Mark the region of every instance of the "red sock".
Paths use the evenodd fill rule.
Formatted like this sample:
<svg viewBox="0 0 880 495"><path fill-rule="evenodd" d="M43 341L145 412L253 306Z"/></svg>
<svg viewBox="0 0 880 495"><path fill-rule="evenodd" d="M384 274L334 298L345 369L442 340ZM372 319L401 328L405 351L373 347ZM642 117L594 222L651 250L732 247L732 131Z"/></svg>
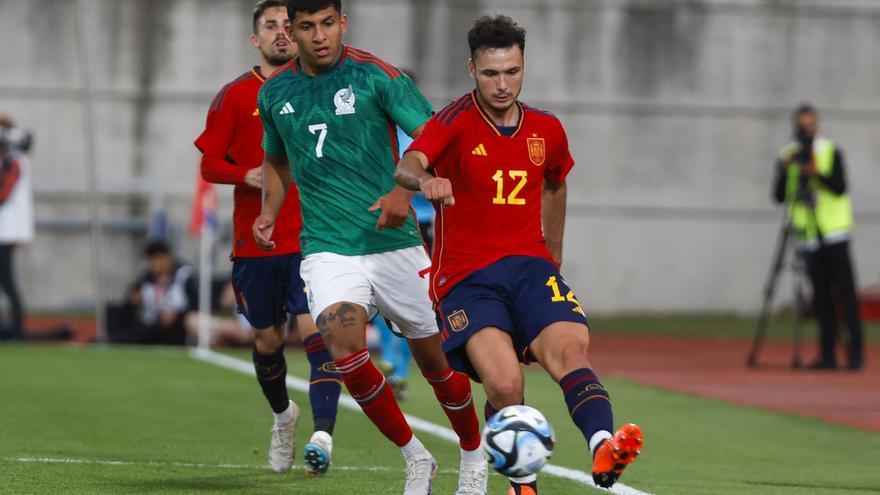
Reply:
<svg viewBox="0 0 880 495"><path fill-rule="evenodd" d="M406 421L395 399L393 392L382 374L371 361L368 350L364 349L334 362L334 363L349 393L359 404L364 412L385 436L400 448L409 442L413 436L412 430Z"/></svg>
<svg viewBox="0 0 880 495"><path fill-rule="evenodd" d="M478 448L481 442L481 435L478 420L473 403L470 384L468 377L449 368L442 372L434 374L428 373L422 373L433 388L437 398L450 421L453 429L459 436L461 449L472 451Z"/></svg>

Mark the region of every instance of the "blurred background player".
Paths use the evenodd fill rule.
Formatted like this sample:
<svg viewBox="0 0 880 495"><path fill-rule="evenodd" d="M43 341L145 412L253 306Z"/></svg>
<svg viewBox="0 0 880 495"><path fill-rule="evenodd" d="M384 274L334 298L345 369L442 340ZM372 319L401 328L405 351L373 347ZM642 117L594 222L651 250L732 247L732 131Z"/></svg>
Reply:
<svg viewBox="0 0 880 495"><path fill-rule="evenodd" d="M261 211L263 174L262 124L257 107L257 95L267 77L294 57L296 49L290 38L286 1L280 0L262 0L254 7L252 45L260 52L260 64L225 86L214 99L208 114L206 128L195 144L203 153L201 168L203 179L214 183L234 184L234 203L233 280L239 309L254 329L253 361L260 386L275 415L269 451L269 462L274 472L290 471L294 454L294 433L299 413L297 405L289 399L286 386L286 364L284 354L285 326L287 313L294 315L294 323L299 332L311 367L309 395L314 421L314 432L303 453L308 474L320 474L328 470L332 448L332 438L341 386L340 378L333 368L332 359L309 314L304 285L299 273L301 259L299 236L302 223L297 192L294 186L278 212L275 250L268 252L257 246L250 229L252 221Z"/></svg>
<svg viewBox="0 0 880 495"><path fill-rule="evenodd" d="M33 195L29 162L24 153L31 143L28 135L16 129L12 118L4 114L0 114L0 288L4 292L9 303L10 317L7 321L0 319L0 340L21 340L24 336L24 309L15 278L13 256L16 246L33 240L34 232Z"/></svg>
<svg viewBox="0 0 880 495"><path fill-rule="evenodd" d="M369 53L341 44L348 23L338 0L288 1L292 36L298 47L298 57L268 80L259 93L259 108L264 130L264 189L266 197L261 215L254 221L253 234L260 244L271 251L279 246L272 240L278 211L293 177L300 195L303 218L302 240L304 257L301 272L308 288L309 306L348 391L382 433L400 448L406 462L405 495L429 495L438 465L409 427L384 376L371 361L365 339L365 324L376 310L391 321L409 338L413 354L460 439L461 459L458 494L485 493L487 466L480 448L480 432L467 377L451 370L440 347L437 327L427 294L426 272L431 264L408 206L412 193L396 186L392 177L397 155L395 124L411 135L418 135L433 109L407 76L389 64Z"/></svg>
<svg viewBox="0 0 880 495"><path fill-rule="evenodd" d="M566 205L566 176L574 165L564 128L555 116L517 101L523 82L525 31L507 16L482 17L477 20L467 37L472 56L467 66L477 88L436 114L408 150L396 173L397 183L412 190L420 189L428 199L440 202L430 291L442 323L443 347L453 367L482 382L487 395L486 418L505 406L523 403L523 377L519 361L537 360L561 387L572 418L583 434L593 455L592 477L597 485L610 488L641 447L641 433L637 425L625 425L614 436L611 400L588 362L589 331L583 309L560 274ZM536 476L512 479L510 492L517 495L536 494Z"/></svg>
<svg viewBox="0 0 880 495"><path fill-rule="evenodd" d="M848 346L848 369L857 370L863 366L864 354L859 305L849 248L850 233L853 225L852 207L847 190L843 153L832 140L818 135L818 114L810 104L803 104L794 111L792 118L794 140L781 150L777 162L774 190L774 198L778 203L788 203L790 222L799 243L797 247L805 261L813 290L813 308L819 327L819 357L809 366L813 369L837 369L835 350L838 336L837 317L834 301L835 290L840 298L849 335Z"/></svg>

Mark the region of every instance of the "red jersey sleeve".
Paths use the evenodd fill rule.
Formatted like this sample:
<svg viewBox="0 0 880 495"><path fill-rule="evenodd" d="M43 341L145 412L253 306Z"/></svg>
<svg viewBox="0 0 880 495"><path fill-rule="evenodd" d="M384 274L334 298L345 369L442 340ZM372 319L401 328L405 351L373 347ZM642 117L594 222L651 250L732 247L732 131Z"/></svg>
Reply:
<svg viewBox="0 0 880 495"><path fill-rule="evenodd" d="M454 149L455 133L454 126L445 124L437 118L438 114L429 120L420 136L409 146L408 151L419 151L425 154L429 162L429 168L435 170L439 176L444 176L445 164L451 161L441 159L444 154L450 152Z"/></svg>
<svg viewBox="0 0 880 495"><path fill-rule="evenodd" d="M558 137L551 150L548 165L544 171L544 176L545 180L557 183L563 182L574 165L574 161L570 152L567 136L564 129L561 124L557 120L556 124Z"/></svg>
<svg viewBox="0 0 880 495"><path fill-rule="evenodd" d="M203 154L200 165L202 177L208 182L226 184L243 184L247 169L230 163L227 158L233 139L235 127L235 101L228 97L229 87L227 86L220 91L213 101L207 115L205 131L195 140L194 144Z"/></svg>
<svg viewBox="0 0 880 495"><path fill-rule="evenodd" d="M21 173L20 165L14 158L7 156L3 161L0 167L0 205L6 202L12 194L13 191L20 177Z"/></svg>

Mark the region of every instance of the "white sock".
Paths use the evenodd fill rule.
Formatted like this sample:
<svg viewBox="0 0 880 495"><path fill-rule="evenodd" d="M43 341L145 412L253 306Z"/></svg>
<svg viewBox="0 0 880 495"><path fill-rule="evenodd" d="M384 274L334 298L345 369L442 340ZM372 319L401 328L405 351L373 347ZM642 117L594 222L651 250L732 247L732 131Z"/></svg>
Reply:
<svg viewBox="0 0 880 495"><path fill-rule="evenodd" d="M289 402L287 409L281 413L274 413L275 419L275 424L283 424L290 423L293 419L293 411L292 402Z"/></svg>
<svg viewBox="0 0 880 495"><path fill-rule="evenodd" d="M428 451L414 434L412 438L405 446L401 447L401 451L405 459L409 459L415 456L423 457L424 455L428 455Z"/></svg>
<svg viewBox="0 0 880 495"><path fill-rule="evenodd" d="M592 435L589 442L589 446L591 453L594 453L596 448L601 441L614 437L609 431L605 430L600 430Z"/></svg>
<svg viewBox="0 0 880 495"><path fill-rule="evenodd" d="M524 477L511 477L509 478L512 482L520 484L528 484L533 482L536 481L536 474L532 474Z"/></svg>
<svg viewBox="0 0 880 495"><path fill-rule="evenodd" d="M475 464L481 464L486 462L486 459L481 448L478 448L472 451L468 451L460 448L461 461L464 463Z"/></svg>

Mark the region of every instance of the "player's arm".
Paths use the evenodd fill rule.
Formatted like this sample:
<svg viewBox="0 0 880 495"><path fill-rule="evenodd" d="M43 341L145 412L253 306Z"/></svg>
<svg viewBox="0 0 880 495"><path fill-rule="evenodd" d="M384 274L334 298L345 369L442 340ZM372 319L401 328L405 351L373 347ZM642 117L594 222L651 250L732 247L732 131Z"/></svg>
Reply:
<svg viewBox="0 0 880 495"><path fill-rule="evenodd" d="M247 185L257 188L261 187L262 177L262 167L256 167L249 169L238 166L230 162L224 157L209 151L205 151L200 162L200 168L202 176L208 182L219 184Z"/></svg>
<svg viewBox="0 0 880 495"><path fill-rule="evenodd" d="M433 107L421 93L409 77L402 73L389 79L381 79L377 80L376 88L379 104L391 121L414 139L420 136L433 112ZM410 209L410 202L414 194L412 189L396 186L393 190L378 199L369 211L381 210L381 215L376 225L377 230L388 227L398 227L404 225L409 215Z"/></svg>
<svg viewBox="0 0 880 495"><path fill-rule="evenodd" d="M562 252L566 209L567 187L565 179L560 182L545 179L542 190L542 223L546 244L555 263L561 267L563 257Z"/></svg>
<svg viewBox="0 0 880 495"><path fill-rule="evenodd" d="M450 181L441 177L436 177L428 172L430 164L428 158L423 152L417 150L407 151L399 163L395 172L394 177L399 186L412 191L422 191L426 199L433 201L442 201L444 206L453 206L455 202Z"/></svg>
<svg viewBox="0 0 880 495"><path fill-rule="evenodd" d="M381 214L379 219L376 224L376 229L391 228L399 227L404 225L409 215L410 203L414 195L414 191L397 185L389 193L380 197L369 209L370 212L381 210ZM409 133L410 137L417 138L424 131L425 124L421 124Z"/></svg>
<svg viewBox="0 0 880 495"><path fill-rule="evenodd" d="M271 250L275 248L275 242L271 239L274 231L275 221L289 189L291 181L291 174L289 160L284 156L276 156L266 155L262 166L263 172L263 205L260 215L255 219L252 229L255 240L262 249Z"/></svg>
<svg viewBox="0 0 880 495"><path fill-rule="evenodd" d="M194 144L203 154L200 163L201 176L208 182L220 184L247 185L258 188L261 186L261 167L249 169L237 165L229 160L228 151L231 146L235 130L235 105L233 101L221 101L217 103L218 107L212 106L208 113L205 130L197 139Z"/></svg>

